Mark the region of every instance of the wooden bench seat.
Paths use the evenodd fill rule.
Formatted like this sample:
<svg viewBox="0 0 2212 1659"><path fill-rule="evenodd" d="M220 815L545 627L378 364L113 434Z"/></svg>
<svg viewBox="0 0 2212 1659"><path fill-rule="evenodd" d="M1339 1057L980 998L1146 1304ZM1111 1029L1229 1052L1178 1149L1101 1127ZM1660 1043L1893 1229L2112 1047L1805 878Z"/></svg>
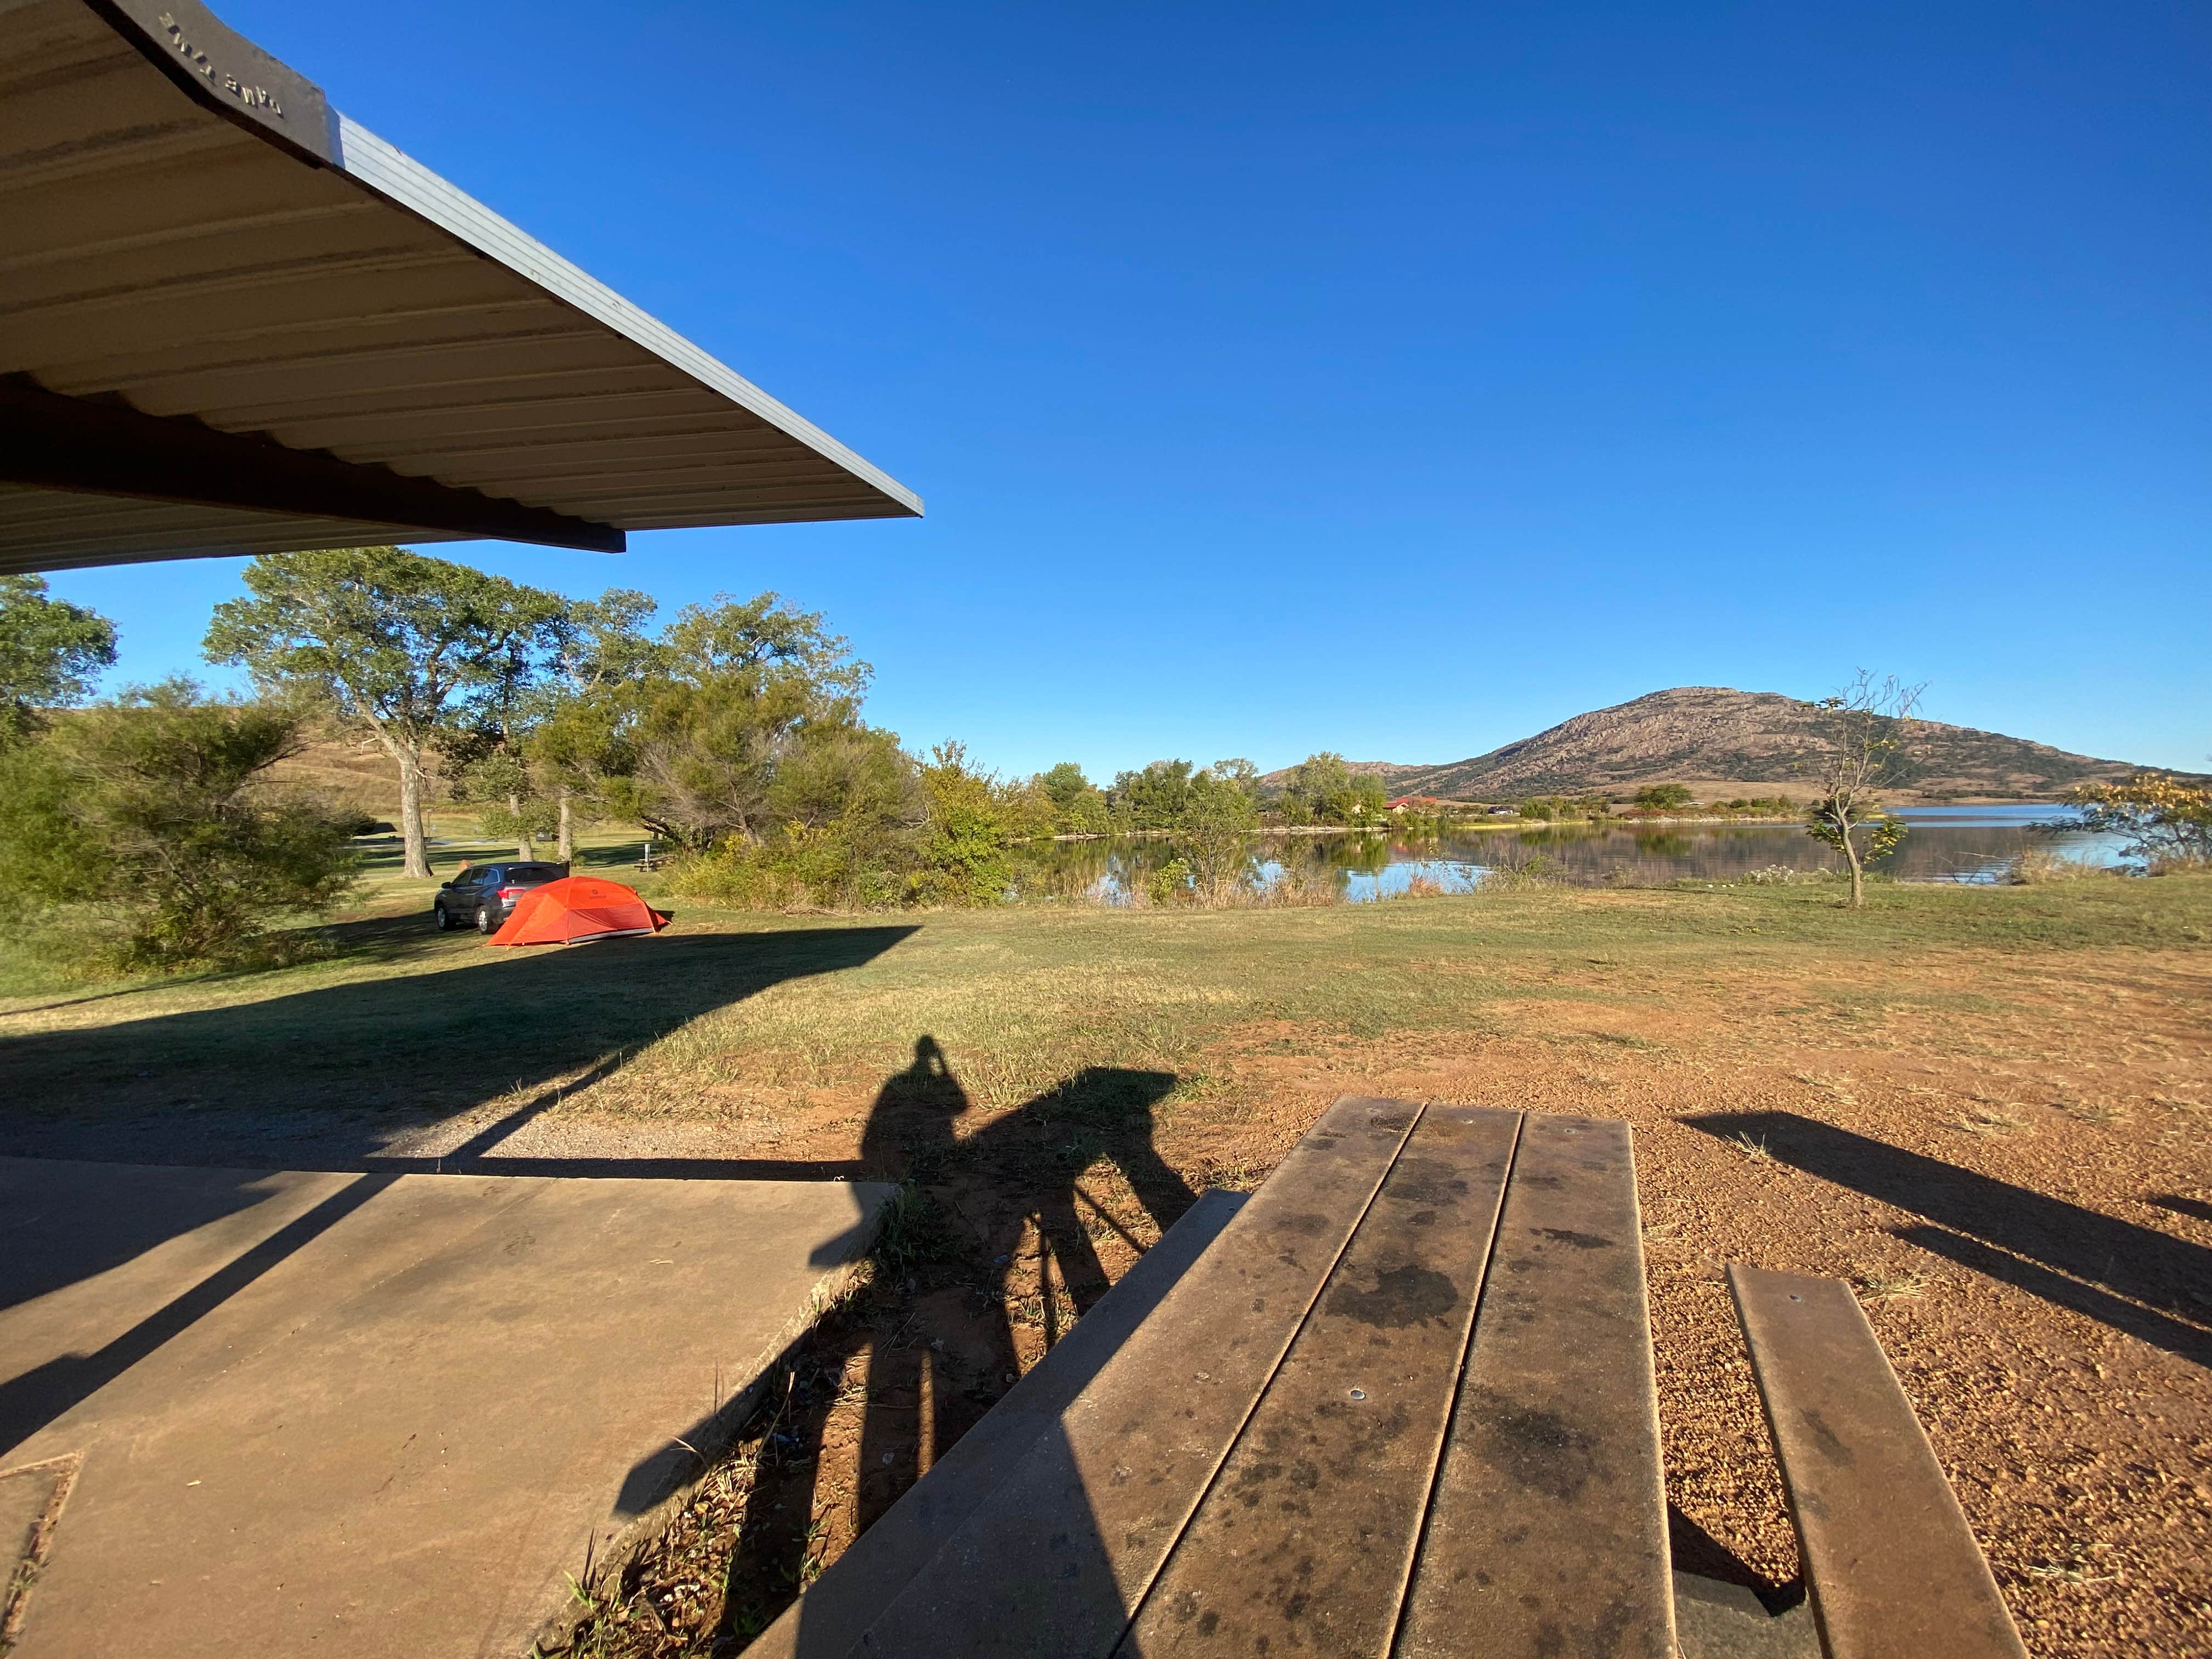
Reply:
<svg viewBox="0 0 2212 1659"><path fill-rule="evenodd" d="M1986 1562L1914 1411L1850 1287L1840 1281L1731 1266L1728 1274L1775 1446L1824 1650L1829 1659L1893 1659L1924 1654L1936 1659L2024 1659L2024 1650Z"/></svg>

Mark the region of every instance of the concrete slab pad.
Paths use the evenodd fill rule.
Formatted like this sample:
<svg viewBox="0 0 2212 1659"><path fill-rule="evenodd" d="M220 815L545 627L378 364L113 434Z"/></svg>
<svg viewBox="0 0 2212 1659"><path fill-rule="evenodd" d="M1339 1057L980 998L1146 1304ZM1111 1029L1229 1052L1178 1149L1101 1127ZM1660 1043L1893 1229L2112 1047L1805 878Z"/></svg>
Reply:
<svg viewBox="0 0 2212 1659"><path fill-rule="evenodd" d="M0 1467L14 1462L7 1449L116 1376L261 1267L281 1258L286 1231L331 1223L337 1200L356 1179L343 1173L258 1172L0 1158Z"/></svg>
<svg viewBox="0 0 2212 1659"><path fill-rule="evenodd" d="M889 1188L876 1184L418 1175L295 1176L0 1159L0 1201L10 1220L0 1274L0 1403L44 1423L0 1457L0 1469L82 1455L21 1621L15 1659L155 1650L167 1655L509 1656L523 1651L578 1577L698 1468L693 1453L811 1315L812 1298L864 1252ZM21 1221L25 1193L50 1230ZM102 1248L101 1213L124 1243Z"/></svg>

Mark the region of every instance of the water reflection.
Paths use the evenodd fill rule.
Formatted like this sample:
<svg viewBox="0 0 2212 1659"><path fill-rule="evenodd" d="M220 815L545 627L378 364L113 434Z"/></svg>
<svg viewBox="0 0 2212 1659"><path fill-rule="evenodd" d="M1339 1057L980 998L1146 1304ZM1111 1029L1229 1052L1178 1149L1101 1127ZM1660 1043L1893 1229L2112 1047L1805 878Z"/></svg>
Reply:
<svg viewBox="0 0 2212 1659"><path fill-rule="evenodd" d="M1466 890L1503 872L1534 867L1574 885L1656 885L1680 880L1732 882L1761 872L1840 871L1841 855L1808 837L1797 823L1716 824L1571 823L1523 830L1419 830L1411 832L1257 836L1246 848L1248 880L1281 898L1311 902L1372 900L1424 882L1445 890ZM2032 848L2103 866L2120 865L2119 837L2078 832L2039 834L2033 824L2069 816L2067 809L2039 805L1907 809L1900 813L1913 826L1897 852L1872 867L1901 880L1984 883L2004 879L2016 857ZM1017 884L1023 896L1121 902L1167 897L1187 881L1193 853L1171 837L1130 837L1034 846L1022 858Z"/></svg>

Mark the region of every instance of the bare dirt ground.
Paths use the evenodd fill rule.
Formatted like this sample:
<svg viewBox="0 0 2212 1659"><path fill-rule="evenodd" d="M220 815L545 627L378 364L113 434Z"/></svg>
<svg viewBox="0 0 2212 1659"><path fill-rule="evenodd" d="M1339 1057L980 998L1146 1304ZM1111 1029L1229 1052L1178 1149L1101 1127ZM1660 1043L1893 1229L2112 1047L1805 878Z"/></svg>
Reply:
<svg viewBox="0 0 2212 1659"><path fill-rule="evenodd" d="M793 1350L767 1406L665 1537L602 1596L578 1651L653 1656L735 1652L924 1470L1206 1184L1256 1185L1331 1097L1346 1091L1626 1117L1637 1131L1676 1561L1686 1568L1771 1588L1794 1579L1796 1552L1721 1268L1729 1260L1849 1279L1857 1288L2036 1655L2195 1656L2212 1651L2212 963L2200 949L2028 954L1958 948L1750 963L1649 959L1602 949L1496 965L1480 1021L1362 1037L1291 1018L1238 1020L1194 1055L1171 1103L1164 1074L1093 1067L1057 1093L995 1110L933 1049L869 1098L823 1087L769 1139L747 1133L749 1156L884 1164L914 1179L917 1197L863 1288ZM561 1133L635 1133L580 1114Z"/></svg>

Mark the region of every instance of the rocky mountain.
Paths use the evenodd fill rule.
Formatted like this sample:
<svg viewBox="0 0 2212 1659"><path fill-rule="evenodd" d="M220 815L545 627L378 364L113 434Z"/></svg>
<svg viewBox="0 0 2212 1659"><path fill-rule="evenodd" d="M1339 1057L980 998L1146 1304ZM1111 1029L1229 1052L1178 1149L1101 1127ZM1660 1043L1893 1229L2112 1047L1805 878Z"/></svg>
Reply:
<svg viewBox="0 0 2212 1659"><path fill-rule="evenodd" d="M1449 799L1506 800L1534 794L1599 792L1620 796L1656 782L1683 782L1701 799L1808 792L1822 747L1820 712L1813 705L1779 694L1683 686L1652 693L1620 705L1592 711L1488 753L1444 765L1356 763L1355 771L1380 773L1392 795L1425 794ZM1899 799L2046 799L2081 783L2125 777L2137 769L1996 733L1932 721L1915 720L1896 770L1893 795ZM1268 775L1263 782L1279 783L1287 772Z"/></svg>

